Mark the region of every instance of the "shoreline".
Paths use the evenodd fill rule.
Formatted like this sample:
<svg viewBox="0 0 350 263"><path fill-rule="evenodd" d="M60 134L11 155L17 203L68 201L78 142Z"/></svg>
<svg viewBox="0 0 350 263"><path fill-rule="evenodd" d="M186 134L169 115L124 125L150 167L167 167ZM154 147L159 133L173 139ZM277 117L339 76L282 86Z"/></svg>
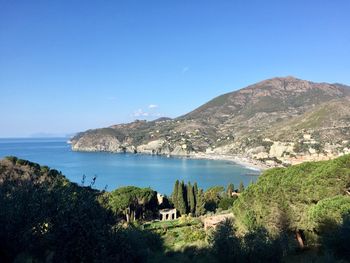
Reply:
<svg viewBox="0 0 350 263"><path fill-rule="evenodd" d="M205 159L210 160L227 161L240 165L248 169L261 172L267 169L271 168L256 160L249 158L237 155L230 155L212 154L198 153L194 153L196 154L191 154L187 157L193 159Z"/></svg>
<svg viewBox="0 0 350 263"><path fill-rule="evenodd" d="M209 160L228 161L239 165L251 170L261 172L272 167L268 166L260 161L247 157L240 155L217 154L209 153L211 154L205 153L192 153L184 155L180 154L180 155L157 154L148 152L138 152L134 153L130 152L124 152L102 151L87 151L75 150L71 149L74 151L81 152L106 152L114 154L118 153L120 154L124 153L135 154L145 155L160 156L168 158L170 157L175 158L184 158L202 160L200 159ZM66 143L69 145L71 144Z"/></svg>

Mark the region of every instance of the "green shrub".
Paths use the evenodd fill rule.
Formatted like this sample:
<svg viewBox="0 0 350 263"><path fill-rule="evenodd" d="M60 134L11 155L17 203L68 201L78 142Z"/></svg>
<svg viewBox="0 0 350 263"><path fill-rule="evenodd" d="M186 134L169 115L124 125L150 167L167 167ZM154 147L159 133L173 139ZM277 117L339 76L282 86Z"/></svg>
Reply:
<svg viewBox="0 0 350 263"><path fill-rule="evenodd" d="M278 233L285 230L292 231L303 231L306 233L309 231L319 234L316 226L320 219L327 219L327 214L332 218L339 219L343 212L349 210L349 201L348 197L336 197L344 194L346 189L350 184L350 154L328 161L304 163L286 168L276 168L265 171L259 178L255 184L249 186L240 196L233 206L234 213L238 224L242 230L247 230L254 226L258 226L265 227L271 233Z"/></svg>
<svg viewBox="0 0 350 263"><path fill-rule="evenodd" d="M218 207L222 209L222 210L226 210L232 207L234 202L235 201L237 197L226 197L222 198L219 202L219 203Z"/></svg>

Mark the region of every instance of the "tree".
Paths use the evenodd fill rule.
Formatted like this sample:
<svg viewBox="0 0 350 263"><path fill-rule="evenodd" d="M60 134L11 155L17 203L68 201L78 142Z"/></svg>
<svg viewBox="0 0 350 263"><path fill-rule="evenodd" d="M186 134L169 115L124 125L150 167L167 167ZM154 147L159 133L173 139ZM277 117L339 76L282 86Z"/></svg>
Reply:
<svg viewBox="0 0 350 263"><path fill-rule="evenodd" d="M226 191L228 196L228 197L232 197L232 193L233 193L235 189L234 190L234 186L231 182L227 187Z"/></svg>
<svg viewBox="0 0 350 263"><path fill-rule="evenodd" d="M179 180L176 180L174 187L174 189L172 195L172 201L175 208L178 208L178 194L179 184Z"/></svg>
<svg viewBox="0 0 350 263"><path fill-rule="evenodd" d="M350 184L350 155L345 155L334 160L315 162L308 162L284 168L276 168L267 170L258 178L257 182L249 186L239 198L234 203L233 210L237 224L243 230L247 230L251 224L264 227L272 234L277 234L283 229L289 232L294 232L301 247L306 240L307 244L314 244L325 231L330 228L329 219L341 223L343 214L349 211L349 197L344 195L345 191ZM323 227L325 221L328 227Z"/></svg>
<svg viewBox="0 0 350 263"><path fill-rule="evenodd" d="M194 186L193 184L195 199L197 197L198 193L198 186L196 182L195 181Z"/></svg>
<svg viewBox="0 0 350 263"><path fill-rule="evenodd" d="M245 188L244 189L244 185L242 181L241 181L239 185L239 187L238 192L241 193L243 192Z"/></svg>
<svg viewBox="0 0 350 263"><path fill-rule="evenodd" d="M187 213L190 213L191 212L190 201L191 190L192 186L190 182L188 182L186 186L185 184L186 192L186 199Z"/></svg>
<svg viewBox="0 0 350 263"><path fill-rule="evenodd" d="M329 230L322 234L321 241L324 248L334 254L338 257L347 260L350 258L350 252L349 248L350 238L350 216L348 212L347 214L343 215L342 222L341 224L337 224L335 221L331 222L328 222L327 226L331 225Z"/></svg>
<svg viewBox="0 0 350 263"><path fill-rule="evenodd" d="M188 209L191 214L194 214L195 212L195 202L194 189L190 182L189 182L187 186L187 199Z"/></svg>
<svg viewBox="0 0 350 263"><path fill-rule="evenodd" d="M273 238L269 235L267 229L260 227L250 231L244 235L240 241L241 245L240 244L243 262L282 262L284 252L287 248L285 236L282 236L277 238Z"/></svg>
<svg viewBox="0 0 350 263"><path fill-rule="evenodd" d="M204 194L202 189L198 190L198 193L196 197L196 205L195 214L196 216L200 216L205 214L205 209Z"/></svg>
<svg viewBox="0 0 350 263"><path fill-rule="evenodd" d="M350 196L338 195L331 198L326 198L320 201L314 206L312 206L308 212L309 222L310 228L314 228L319 232L323 232L322 230L328 231L329 227L322 224L325 222L334 222L335 225L339 225L343 223L343 219L345 216L350 217Z"/></svg>
<svg viewBox="0 0 350 263"><path fill-rule="evenodd" d="M210 239L210 242L212 245L214 255L216 256L219 262L240 262L241 254L240 241L235 234L235 230L231 219L226 219L218 225L213 235Z"/></svg>
<svg viewBox="0 0 350 263"><path fill-rule="evenodd" d="M0 262L94 262L102 260L110 262L143 262L151 254L162 250L162 241L157 234L140 230L135 228L117 227L117 218L113 215L109 201L109 193L103 192L87 187L82 187L75 183L69 182L60 172L26 161L13 158L9 160L0 160ZM146 201L148 190L145 195L138 196L139 202Z"/></svg>
<svg viewBox="0 0 350 263"><path fill-rule="evenodd" d="M195 211L194 213L196 214L197 201L198 193L198 186L196 182L195 182L193 186L194 199L195 203Z"/></svg>
<svg viewBox="0 0 350 263"><path fill-rule="evenodd" d="M213 211L214 212L218 206L220 200L224 194L224 187L220 186L216 186L209 188L205 191L204 195L205 205L205 209L209 211Z"/></svg>
<svg viewBox="0 0 350 263"><path fill-rule="evenodd" d="M180 214L182 215L186 214L187 210L186 202L187 200L185 193L186 193L186 189L183 180L178 186L178 199L177 197L178 206L177 208Z"/></svg>
<svg viewBox="0 0 350 263"><path fill-rule="evenodd" d="M219 202L218 207L224 210L227 210L232 207L234 202L237 197L236 196L234 197L226 197L222 198Z"/></svg>
<svg viewBox="0 0 350 263"><path fill-rule="evenodd" d="M133 221L137 219L143 218L145 208L147 205L150 211L156 209L156 192L149 188L140 188L132 186L128 186L126 187L122 187L115 190L111 193L109 202L112 209L116 214L123 214L128 222Z"/></svg>

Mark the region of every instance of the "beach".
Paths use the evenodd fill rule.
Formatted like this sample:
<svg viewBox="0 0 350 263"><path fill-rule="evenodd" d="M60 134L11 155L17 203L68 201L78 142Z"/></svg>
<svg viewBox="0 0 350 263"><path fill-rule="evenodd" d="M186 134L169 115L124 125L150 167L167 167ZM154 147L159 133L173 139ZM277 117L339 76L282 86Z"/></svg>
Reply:
<svg viewBox="0 0 350 263"><path fill-rule="evenodd" d="M200 153L190 154L189 158L198 159L220 160L221 160L233 162L240 165L252 170L259 171L263 171L267 169L272 168L261 162L257 160L239 155L230 155L212 154Z"/></svg>

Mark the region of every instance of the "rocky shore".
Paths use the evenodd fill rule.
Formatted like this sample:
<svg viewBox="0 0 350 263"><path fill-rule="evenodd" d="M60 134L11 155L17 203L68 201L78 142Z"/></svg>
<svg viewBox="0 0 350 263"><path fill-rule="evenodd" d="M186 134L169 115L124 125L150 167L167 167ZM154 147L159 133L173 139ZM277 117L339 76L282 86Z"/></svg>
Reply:
<svg viewBox="0 0 350 263"><path fill-rule="evenodd" d="M246 156L214 153L206 153L198 152L200 153L191 152L187 151L180 146L175 148L173 151L168 150L168 149L164 151L164 149L160 150L160 146L158 141L149 143L149 144L136 147L133 146L123 147L118 143L106 143L106 138L103 143L92 145L87 144L83 145L79 143L74 144L72 147L73 151L98 152L109 152L117 154L120 153L145 154L150 155L155 155L167 157L182 158L198 159L219 160L232 162L240 165L252 170L258 171L262 171L269 168L274 167L274 166L266 164L262 162Z"/></svg>

